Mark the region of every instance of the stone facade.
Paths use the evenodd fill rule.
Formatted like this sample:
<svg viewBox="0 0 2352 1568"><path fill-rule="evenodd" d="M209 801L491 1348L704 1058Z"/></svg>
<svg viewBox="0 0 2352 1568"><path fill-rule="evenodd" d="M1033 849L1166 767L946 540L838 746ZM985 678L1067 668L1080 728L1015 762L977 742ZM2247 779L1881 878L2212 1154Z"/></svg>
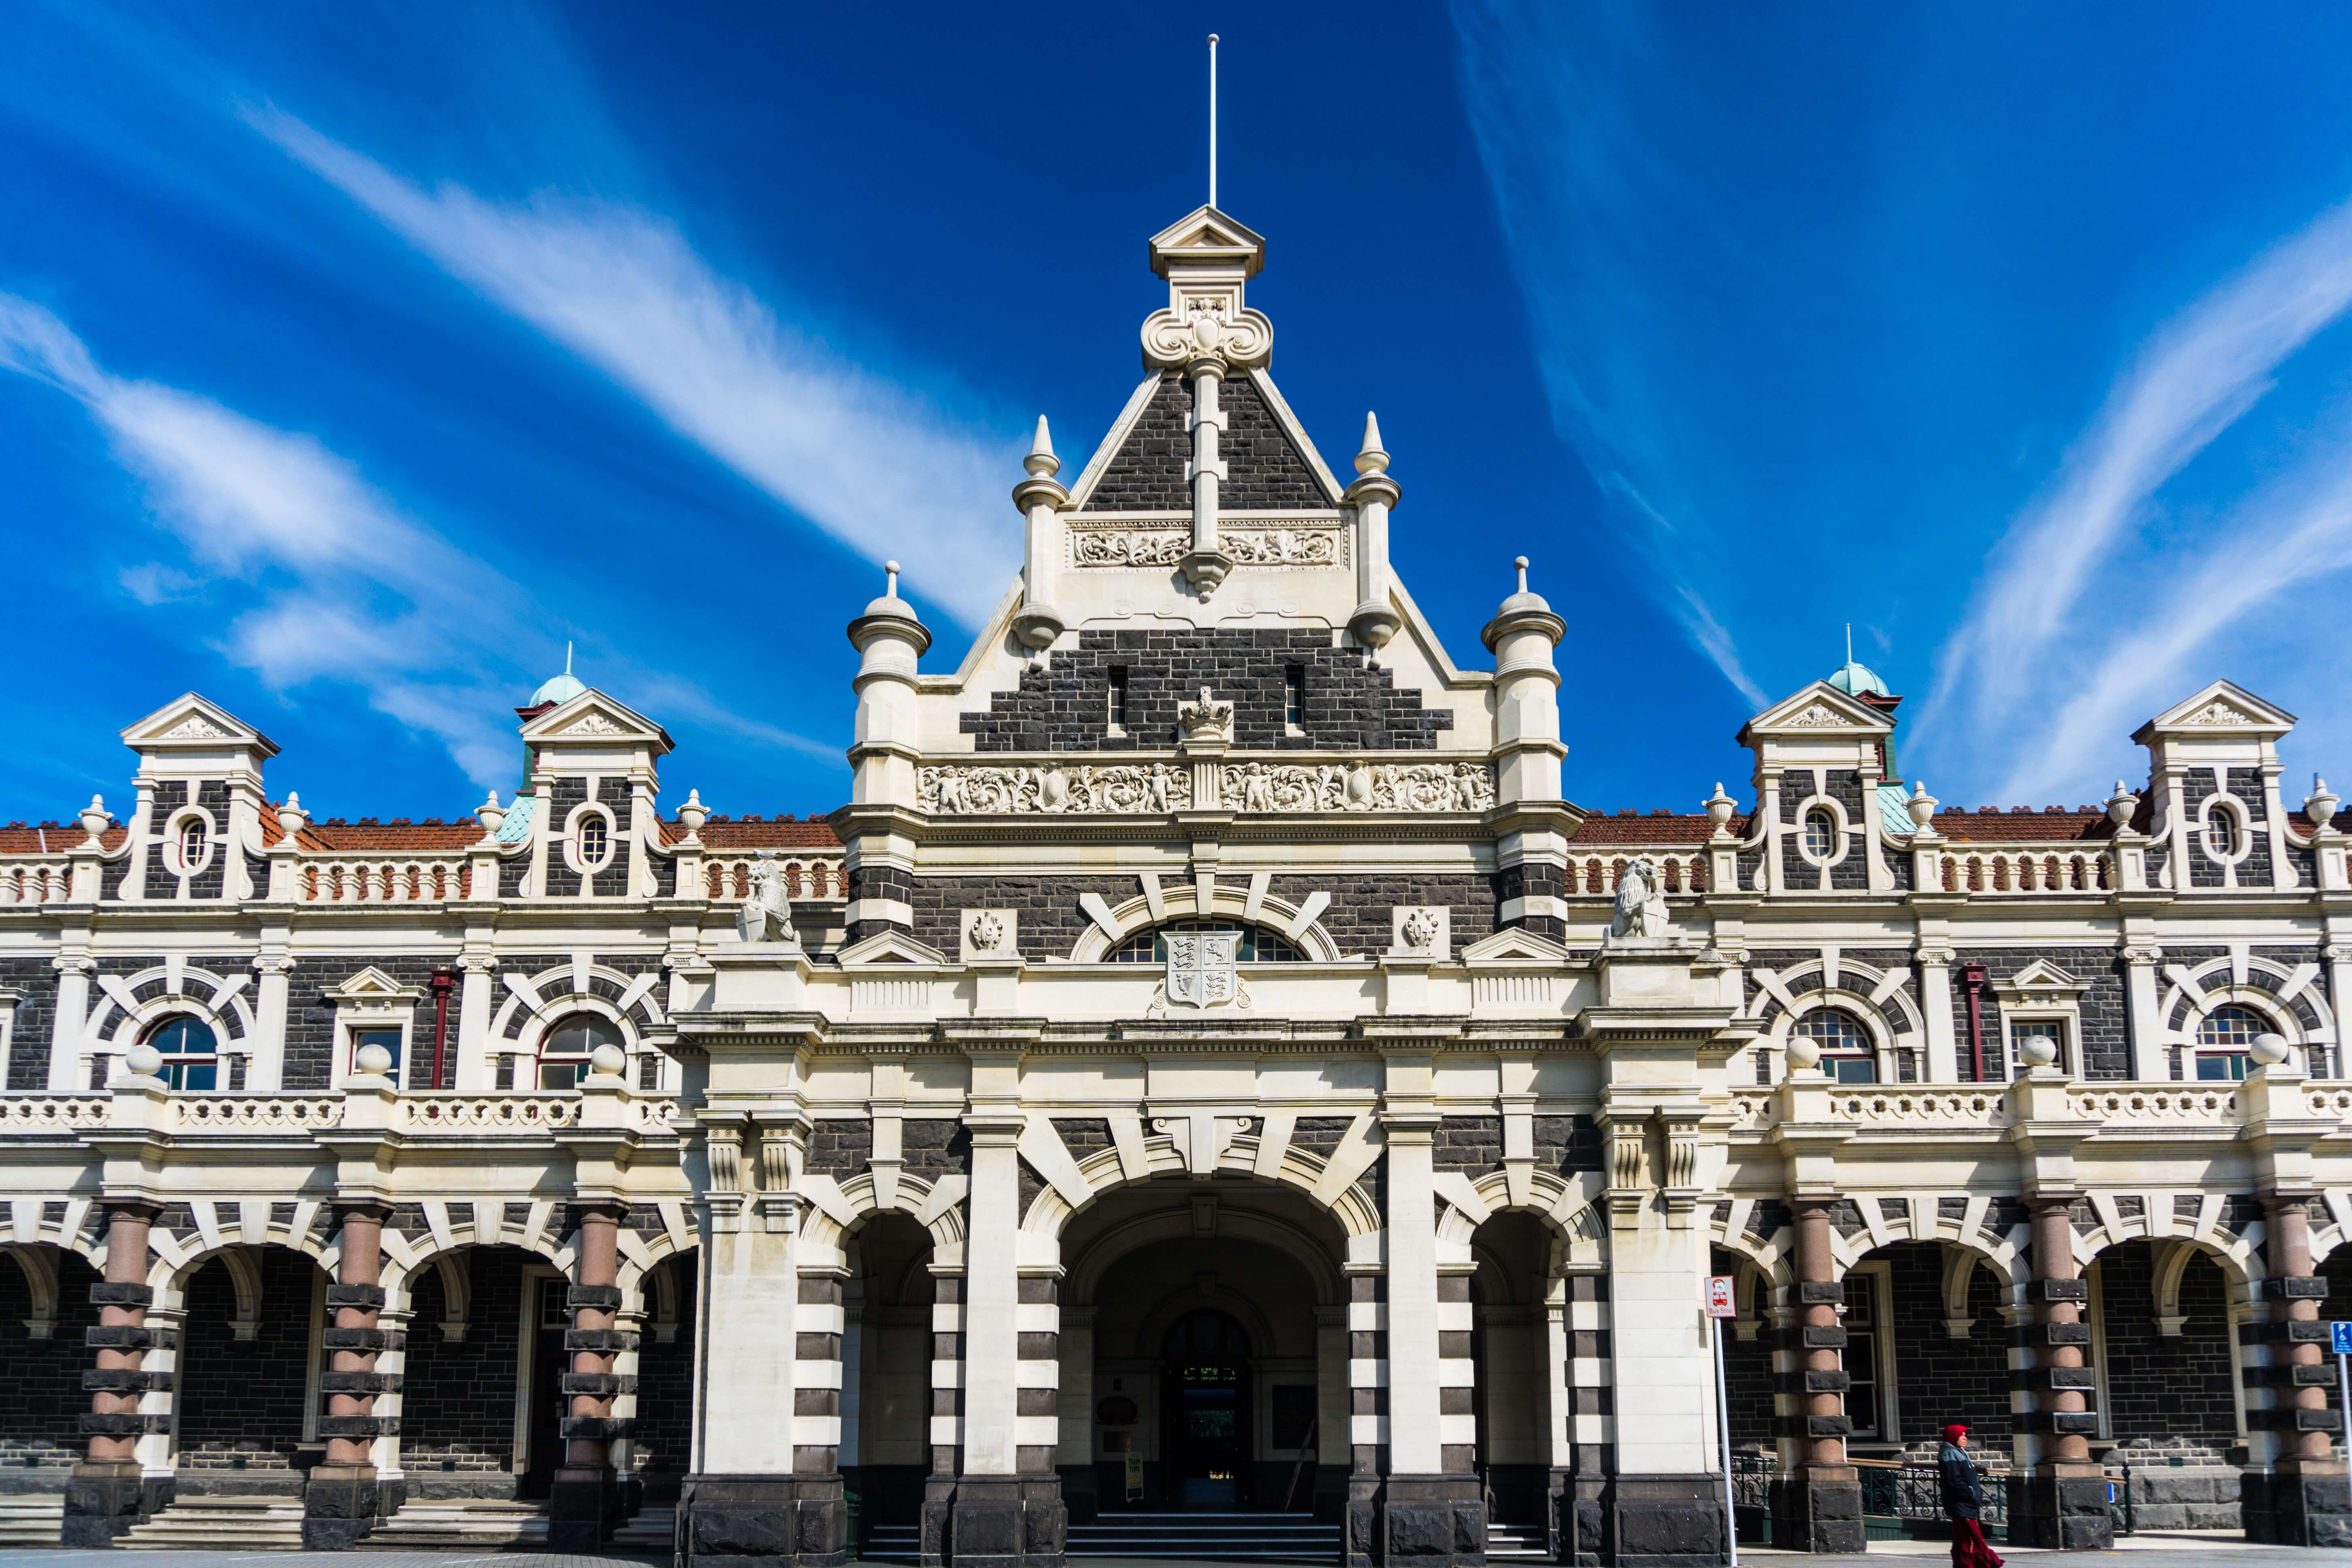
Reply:
<svg viewBox="0 0 2352 1568"><path fill-rule="evenodd" d="M301 1502L306 1540L397 1545L433 1508L546 1509L551 1545L583 1551L677 1509L686 1564L835 1568L856 1552L966 1568L1055 1568L1078 1532L1140 1520L1176 1552L1189 1515L1280 1516L1248 1542L1370 1568L1468 1568L1508 1531L1568 1563L1702 1564L1722 1553L1721 1420L1741 1528L1808 1551L1937 1524L1885 1468L1924 1461L1944 1420L1971 1425L2016 1539L2097 1547L2127 1464L2141 1519L2319 1545L2347 1537L2337 1426L2315 1336L2352 1280L2352 1113L2334 1014L2352 973L2352 817L2281 795L2276 709L2218 681L2145 725L2146 783L2091 809L1947 812L1886 772L1901 700L1852 662L1749 721L1743 790L1603 817L1575 805L1565 747L1610 743L1590 692L1559 699L1565 621L1522 578L1481 634L1491 663L1451 655L1393 578L1387 542L1402 495L1370 421L1344 489L1274 387L1270 323L1244 302L1260 241L1205 208L1154 241L1170 302L1145 323L1146 377L1073 483L1042 427L1015 492L1027 545L1019 591L956 664L893 586L849 623L860 659L849 800L824 818L717 815L662 781L671 742L655 721L565 675L519 708L522 792L453 819L319 819L267 784L274 744L215 703L184 697L125 731L138 770L121 812L1 832L0 1490L63 1492L66 1541L103 1546L200 1492ZM1710 1276L1732 1279L1737 1315L1713 1329L1699 1309ZM1729 1408L1717 1408L1711 1334L1725 1334ZM405 1042L390 1064L356 1048L384 1031Z"/></svg>

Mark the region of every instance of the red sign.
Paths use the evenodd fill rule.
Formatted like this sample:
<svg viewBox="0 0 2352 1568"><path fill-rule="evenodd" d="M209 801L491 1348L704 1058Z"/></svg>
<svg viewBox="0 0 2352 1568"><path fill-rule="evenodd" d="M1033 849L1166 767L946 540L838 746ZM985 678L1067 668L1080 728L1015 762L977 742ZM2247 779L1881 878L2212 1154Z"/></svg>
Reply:
<svg viewBox="0 0 2352 1568"><path fill-rule="evenodd" d="M1735 1278L1717 1276L1707 1279L1706 1315L1715 1319L1727 1319L1736 1317Z"/></svg>

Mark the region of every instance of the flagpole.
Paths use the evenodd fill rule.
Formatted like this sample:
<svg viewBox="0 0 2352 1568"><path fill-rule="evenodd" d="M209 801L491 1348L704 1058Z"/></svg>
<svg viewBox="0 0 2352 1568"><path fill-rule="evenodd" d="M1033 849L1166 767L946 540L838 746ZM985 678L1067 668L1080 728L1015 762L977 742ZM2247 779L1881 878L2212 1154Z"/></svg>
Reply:
<svg viewBox="0 0 2352 1568"><path fill-rule="evenodd" d="M1217 35L1212 34L1207 38L1209 51L1209 206L1214 208L1217 204L1217 97L1216 50L1219 40Z"/></svg>

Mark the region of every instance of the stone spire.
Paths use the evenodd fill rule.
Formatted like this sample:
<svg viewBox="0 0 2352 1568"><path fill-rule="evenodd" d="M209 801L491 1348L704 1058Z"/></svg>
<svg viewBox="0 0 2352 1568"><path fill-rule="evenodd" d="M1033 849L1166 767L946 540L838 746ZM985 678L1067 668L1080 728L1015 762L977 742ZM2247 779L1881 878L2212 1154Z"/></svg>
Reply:
<svg viewBox="0 0 2352 1568"><path fill-rule="evenodd" d="M1358 604L1349 617L1349 629L1360 645L1376 653L1391 639L1402 622L1389 595L1388 518L1401 496L1400 487L1386 474L1390 457L1382 446L1375 413L1367 412L1361 448L1354 460L1359 478L1349 485L1343 499L1357 510Z"/></svg>
<svg viewBox="0 0 2352 1568"><path fill-rule="evenodd" d="M1023 605L1013 619L1015 635L1025 647L1042 654L1061 636L1066 624L1054 604L1060 532L1055 521L1056 510L1069 502L1068 490L1055 479L1061 464L1054 450L1046 416L1039 416L1031 449L1024 462L1028 476L1013 489L1013 503L1023 510L1026 521Z"/></svg>

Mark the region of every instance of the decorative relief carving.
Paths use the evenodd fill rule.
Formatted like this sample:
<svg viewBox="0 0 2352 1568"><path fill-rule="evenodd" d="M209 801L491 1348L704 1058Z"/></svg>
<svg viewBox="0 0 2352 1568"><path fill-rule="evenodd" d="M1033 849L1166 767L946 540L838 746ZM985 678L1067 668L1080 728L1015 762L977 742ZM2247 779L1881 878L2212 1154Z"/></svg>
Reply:
<svg viewBox="0 0 2352 1568"><path fill-rule="evenodd" d="M918 798L921 809L940 815L1021 815L1027 814L1127 815L1165 812L1192 806L1192 781L1189 768L1167 763L1060 766L1050 763L1036 767L944 765L923 768L919 777Z"/></svg>
<svg viewBox="0 0 2352 1568"><path fill-rule="evenodd" d="M1272 328L1266 316L1243 306L1237 286L1194 289L1180 288L1174 291L1173 308L1154 311L1142 325L1144 354L1156 365L1181 365L1203 357L1222 360L1234 366L1263 363L1270 353Z"/></svg>
<svg viewBox="0 0 2352 1568"><path fill-rule="evenodd" d="M1360 810L1416 812L1485 811L1495 803L1492 771L1484 763L1374 763L1337 762L1314 764L1238 763L1223 765L1218 772L1222 803L1226 808L1249 812L1307 812Z"/></svg>
<svg viewBox="0 0 2352 1568"><path fill-rule="evenodd" d="M1485 762L1404 763L1334 762L1318 763L1226 763L1218 768L1220 804L1227 809L1256 813L1383 811L1419 813L1486 811L1496 801L1492 772ZM1150 764L934 765L922 768L918 781L918 805L934 815L1141 815L1192 808L1192 771L1180 764ZM1230 704L1213 704L1226 712L1230 722Z"/></svg>
<svg viewBox="0 0 2352 1568"><path fill-rule="evenodd" d="M1181 705L1178 710L1179 724L1187 742L1231 741L1234 711L1234 703L1216 701L1211 688L1202 686L1198 702Z"/></svg>
<svg viewBox="0 0 2352 1568"><path fill-rule="evenodd" d="M160 738L165 740L199 739L230 739L230 732L200 715L193 715L163 733Z"/></svg>
<svg viewBox="0 0 2352 1568"><path fill-rule="evenodd" d="M1832 727L1849 723L1849 720L1822 703L1816 702L1801 712L1784 721L1788 728L1800 728Z"/></svg>
<svg viewBox="0 0 2352 1568"><path fill-rule="evenodd" d="M591 712L566 727L562 732L565 735L616 736L627 733L625 729L603 714Z"/></svg>
<svg viewBox="0 0 2352 1568"><path fill-rule="evenodd" d="M1237 563L1259 568L1346 567L1350 562L1346 525L1337 522L1229 519L1220 520L1217 545ZM1070 527L1070 563L1076 568L1122 569L1175 567L1192 549L1191 522L1172 520L1162 523L1139 525L1130 521L1097 527L1077 522Z"/></svg>
<svg viewBox="0 0 2352 1568"><path fill-rule="evenodd" d="M2182 727L2205 728L2234 728L2252 722L2248 715L2233 706L2220 700L2216 700L2179 721Z"/></svg>
<svg viewBox="0 0 2352 1568"><path fill-rule="evenodd" d="M982 952L995 952L1004 944L1005 931L1003 921L992 912L983 911L977 914L971 921L969 933L971 948Z"/></svg>

